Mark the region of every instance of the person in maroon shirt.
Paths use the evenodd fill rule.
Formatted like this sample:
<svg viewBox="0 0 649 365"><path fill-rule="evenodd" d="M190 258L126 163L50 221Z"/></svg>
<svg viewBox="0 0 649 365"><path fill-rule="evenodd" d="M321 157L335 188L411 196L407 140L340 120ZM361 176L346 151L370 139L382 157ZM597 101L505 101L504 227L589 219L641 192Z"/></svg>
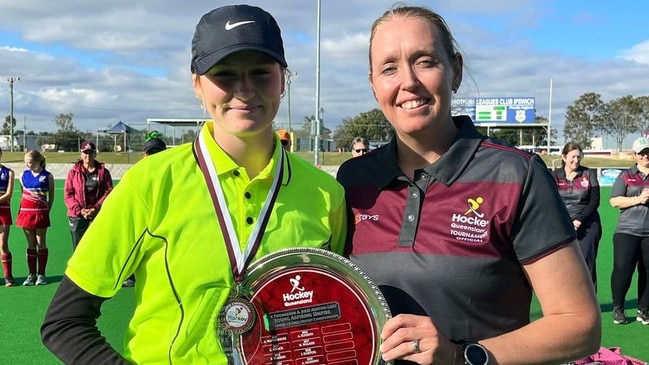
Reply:
<svg viewBox="0 0 649 365"><path fill-rule="evenodd" d="M80 153L80 159L73 166L66 176L64 191L65 199L72 240L73 249L75 249L95 216L98 214L103 202L113 188L112 178L110 172L103 164L96 160L97 149L94 143L86 141L81 144Z"/></svg>
<svg viewBox="0 0 649 365"><path fill-rule="evenodd" d="M478 132L468 116L451 116L451 95L459 88L462 80L463 59L445 22L438 14L425 8L397 5L374 22L370 38L370 86L383 113L396 132L390 143L359 157L349 159L340 166L337 177L344 187L350 212L349 256L381 289L394 316L382 328L380 349L384 360L402 364L546 364L567 362L597 352L601 338L601 314L588 272L578 248L572 223L546 166L541 159ZM530 304L533 292L538 299L544 316L530 323Z"/></svg>

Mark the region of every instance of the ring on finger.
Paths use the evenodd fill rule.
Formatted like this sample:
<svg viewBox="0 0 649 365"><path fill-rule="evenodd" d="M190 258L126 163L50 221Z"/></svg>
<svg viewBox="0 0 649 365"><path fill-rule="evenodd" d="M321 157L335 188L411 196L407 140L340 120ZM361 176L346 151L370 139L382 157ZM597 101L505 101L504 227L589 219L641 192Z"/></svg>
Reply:
<svg viewBox="0 0 649 365"><path fill-rule="evenodd" d="M420 353L420 340L416 339L412 341L412 343L413 353L418 354L416 353Z"/></svg>

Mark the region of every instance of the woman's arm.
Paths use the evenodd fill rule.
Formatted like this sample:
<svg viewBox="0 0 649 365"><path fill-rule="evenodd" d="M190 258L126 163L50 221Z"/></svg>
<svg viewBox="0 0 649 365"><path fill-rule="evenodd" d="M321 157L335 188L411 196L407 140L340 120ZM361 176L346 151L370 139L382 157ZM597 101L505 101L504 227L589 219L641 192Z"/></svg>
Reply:
<svg viewBox="0 0 649 365"><path fill-rule="evenodd" d="M1 196L0 197L0 203L11 200L12 194L13 194L15 181L14 180L14 172L11 170L9 170L8 183L6 192Z"/></svg>
<svg viewBox="0 0 649 365"><path fill-rule="evenodd" d="M598 208L600 204L600 189L599 184L597 179L596 170L589 169L585 172L588 174L590 183L589 192L589 200L588 202L581 212L581 213L575 218L581 222L587 221L592 215L596 213Z"/></svg>
<svg viewBox="0 0 649 365"><path fill-rule="evenodd" d="M48 186L49 190L48 195L48 202L50 211L53 205L55 195L54 190L54 179L52 174L50 173L48 177Z"/></svg>
<svg viewBox="0 0 649 365"><path fill-rule="evenodd" d="M576 243L574 242L523 267L542 307L543 317L519 329L497 337L480 341L493 355L496 364L553 364L567 362L597 352L600 346L601 336L601 315L599 305L583 259Z"/></svg>
<svg viewBox="0 0 649 365"><path fill-rule="evenodd" d="M109 170L104 167L103 181L100 183L104 184L103 194L100 196L96 203L94 207L95 208L97 212L101 209L101 206L108 195L111 191L112 191L113 187L112 177Z"/></svg>
<svg viewBox="0 0 649 365"><path fill-rule="evenodd" d="M77 196L74 182L75 176L74 170L70 170L66 176L64 187L64 202L69 211L75 216L80 216L82 207L81 202L77 198Z"/></svg>
<svg viewBox="0 0 649 365"><path fill-rule="evenodd" d="M645 189L637 196L616 196L610 198L610 203L612 207L616 208L623 209L638 205L647 204L649 201L649 190Z"/></svg>
<svg viewBox="0 0 649 365"><path fill-rule="evenodd" d="M68 277L64 276L59 287L56 292L46 313L44 321L41 327L41 339L44 345L55 355L66 364L130 364L121 355L110 346L100 332L96 325L101 306L106 299L92 295L84 291L71 281Z"/></svg>

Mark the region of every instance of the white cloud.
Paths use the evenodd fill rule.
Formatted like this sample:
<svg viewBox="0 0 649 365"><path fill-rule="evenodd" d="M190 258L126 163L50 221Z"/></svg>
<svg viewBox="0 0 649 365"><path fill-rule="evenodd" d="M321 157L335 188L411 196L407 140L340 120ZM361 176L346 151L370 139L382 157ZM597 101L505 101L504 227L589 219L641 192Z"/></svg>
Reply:
<svg viewBox="0 0 649 365"><path fill-rule="evenodd" d="M214 1L198 0L188 5L178 1L160 0L93 2L82 0L62 0L54 3L44 0L0 0L3 20L0 24L0 77L21 76L21 82L15 85L15 116L19 121L26 117L28 128L36 131L56 129L52 121L58 113L73 113L75 124L82 130L97 130L120 120L140 126L150 117L202 117L202 112L194 98L189 75L190 43L194 27L200 16L215 6ZM546 116L549 109L549 79L553 79L553 126L558 127L560 137L566 107L585 92L598 92L607 100L626 95L643 95L649 82L649 42L640 43L608 59L585 60L557 51L538 51L525 32L542 31L541 15L552 12L552 3L538 0L485 2L480 0L458 1L445 0L434 3L434 8L444 15L460 44L468 65L459 96L536 96L538 114ZM395 0L322 0L320 92L326 126L331 128L341 121L376 107L367 80L367 55L370 27L374 19L392 6ZM301 126L304 116L315 114L315 62L316 14L315 1L250 0L273 14L282 28L288 62L292 71L298 73L291 86L291 107L293 124ZM8 114L8 87L0 87L0 118ZM287 121L286 97L276 119L279 124ZM429 1L413 0L406 3L432 6ZM574 45L580 39L569 39Z"/></svg>
<svg viewBox="0 0 649 365"><path fill-rule="evenodd" d="M628 49L620 52L620 58L627 60L631 60L643 64L649 64L649 40L645 41L635 45Z"/></svg>

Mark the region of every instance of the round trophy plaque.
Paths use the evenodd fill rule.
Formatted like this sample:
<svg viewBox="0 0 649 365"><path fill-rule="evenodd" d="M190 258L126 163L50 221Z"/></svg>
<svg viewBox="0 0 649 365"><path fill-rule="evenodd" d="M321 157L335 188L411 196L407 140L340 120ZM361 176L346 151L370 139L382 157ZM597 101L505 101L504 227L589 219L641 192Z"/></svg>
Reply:
<svg viewBox="0 0 649 365"><path fill-rule="evenodd" d="M304 365L344 364L366 365L383 364L379 350L381 330L385 322L391 315L385 299L378 288L360 268L347 259L333 252L312 248L290 248L270 254L251 264L242 283L242 287L247 294L256 313L250 330L233 336L233 351L243 364Z"/></svg>

